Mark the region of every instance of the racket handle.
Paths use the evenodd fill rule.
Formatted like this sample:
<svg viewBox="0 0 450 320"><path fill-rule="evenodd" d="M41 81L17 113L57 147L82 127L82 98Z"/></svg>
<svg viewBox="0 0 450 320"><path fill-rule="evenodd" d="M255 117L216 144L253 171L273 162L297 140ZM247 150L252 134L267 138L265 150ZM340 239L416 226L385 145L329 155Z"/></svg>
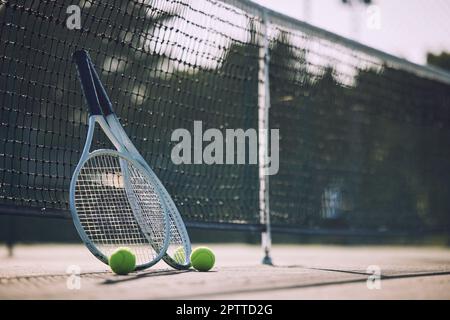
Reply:
<svg viewBox="0 0 450 320"><path fill-rule="evenodd" d="M104 116L107 116L114 113L113 109L112 104L105 89L91 60L89 60L90 65L90 69L92 73L94 83L98 97L99 102Z"/></svg>
<svg viewBox="0 0 450 320"><path fill-rule="evenodd" d="M79 74L79 78L81 83L85 98L89 107L91 115L101 115L102 113L96 91L91 71L90 64L90 58L88 53L84 50L80 50L73 53L73 58L77 66Z"/></svg>

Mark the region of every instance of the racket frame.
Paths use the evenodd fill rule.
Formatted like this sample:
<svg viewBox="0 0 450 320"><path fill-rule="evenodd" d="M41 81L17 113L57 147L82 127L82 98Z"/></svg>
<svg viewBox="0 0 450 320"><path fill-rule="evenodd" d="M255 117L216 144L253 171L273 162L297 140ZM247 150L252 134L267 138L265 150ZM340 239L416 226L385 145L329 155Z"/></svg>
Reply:
<svg viewBox="0 0 450 320"><path fill-rule="evenodd" d="M172 258L168 253L164 255L163 260L169 265L174 268L182 270L190 267L191 242L184 223L180 214L172 198L162 183L129 138L114 111L112 104L91 60L88 59L94 83L97 93L101 111L108 125L113 129L112 132L115 136L131 155L135 159L143 166L147 169L149 175L152 176L154 181L157 181L157 187L162 195L168 209L169 219L169 229L171 217L175 226L182 240L182 246L184 250L185 258L184 263L180 263Z"/></svg>
<svg viewBox="0 0 450 320"><path fill-rule="evenodd" d="M110 155L121 158L130 163L140 171L154 186L154 191L158 196L160 200L161 210L163 211L165 234L163 246L158 252L152 244L152 240L146 233L147 226L140 223L138 218L135 217L136 223L140 228L143 235L147 239L148 243L158 255L151 261L136 266L136 270L146 269L159 262L165 254L170 243L170 226L167 207L163 197L158 187L158 180L149 174L147 169L138 161L132 155L123 145L121 140L117 139L111 127L106 120L102 112L98 99L98 92L95 91L94 81L91 70L89 56L86 51L82 50L74 53L74 59L76 60L85 97L90 110L90 114L88 122L88 130L85 144L79 161L72 176L69 191L69 202L72 216L75 227L85 245L92 254L101 261L108 265L108 257L102 252L97 247L91 240L85 231L78 215L75 203L75 197L77 178L86 162L93 157L101 155ZM105 149L98 149L91 152L92 142L96 124L100 126L102 130L117 150ZM134 215L137 214L132 210Z"/></svg>

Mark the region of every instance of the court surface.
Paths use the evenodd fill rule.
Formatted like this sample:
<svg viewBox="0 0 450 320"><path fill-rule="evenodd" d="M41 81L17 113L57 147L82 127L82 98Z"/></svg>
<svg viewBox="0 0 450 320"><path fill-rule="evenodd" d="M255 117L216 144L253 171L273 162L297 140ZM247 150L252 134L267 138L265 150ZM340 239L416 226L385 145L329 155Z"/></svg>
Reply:
<svg viewBox="0 0 450 320"><path fill-rule="evenodd" d="M387 247L301 246L273 246L275 267L259 265L261 254L259 245L209 245L216 253L216 267L210 272L176 271L161 263L148 270L124 276L117 276L108 271L108 267L99 262L82 245L21 245L16 247L12 258L8 257L6 247L0 247L0 299L189 299L450 299L450 250L445 248L423 247ZM368 266L373 270L381 269L381 281L374 279L368 281ZM80 279L67 273L80 271ZM369 290L368 285L372 287L380 287Z"/></svg>

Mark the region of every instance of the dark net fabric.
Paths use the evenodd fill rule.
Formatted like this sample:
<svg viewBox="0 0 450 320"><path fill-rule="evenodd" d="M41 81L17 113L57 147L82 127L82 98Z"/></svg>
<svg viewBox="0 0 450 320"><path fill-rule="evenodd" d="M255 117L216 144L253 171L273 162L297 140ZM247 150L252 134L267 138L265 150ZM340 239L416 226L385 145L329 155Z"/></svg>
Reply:
<svg viewBox="0 0 450 320"><path fill-rule="evenodd" d="M262 20L257 8L244 2L203 0L155 1L81 1L81 30L70 30L65 26L71 1L0 1L0 212L18 213L37 212L44 216L50 211L67 216L69 182L85 142L88 117L75 66L71 59L72 52L82 48L88 50L127 133L168 189L184 218L190 222L251 225L259 224L259 178L257 165L175 165L171 159L173 131L182 127L193 133L193 121L203 121L203 129L258 128L258 85L265 79L258 79L263 33ZM399 67L380 56L334 38L315 34L269 14L268 37L270 50L269 75L271 105L269 116L270 127L280 130L280 171L269 179L271 222L280 228L292 227L307 230L397 230L404 231L450 229L450 85ZM96 143L100 146L109 146L98 136Z"/></svg>
<svg viewBox="0 0 450 320"><path fill-rule="evenodd" d="M282 25L274 25L271 29L270 89L271 93L270 126L280 129L280 173L270 178L271 222L282 225L288 223L309 229L322 228L337 228L381 231L450 230L450 190L448 182L450 177L450 86L392 66L381 58L364 53L356 47L346 46Z"/></svg>
<svg viewBox="0 0 450 320"><path fill-rule="evenodd" d="M171 142L171 135L174 129L183 128L193 132L193 120L203 121L203 130L210 128L257 128L258 47L256 41L257 20L246 13L209 2L185 1L81 1L81 30L70 30L66 27L67 9L74 1L0 1L0 179L1 183L0 204L4 207L45 209L42 213L53 211L68 214L68 191L71 175L80 157L87 130L87 111L71 55L75 50L83 48L88 50L129 136L168 189L184 218L191 221L210 222L258 223L258 167L239 165L175 165L171 160L171 151L176 142Z"/></svg>

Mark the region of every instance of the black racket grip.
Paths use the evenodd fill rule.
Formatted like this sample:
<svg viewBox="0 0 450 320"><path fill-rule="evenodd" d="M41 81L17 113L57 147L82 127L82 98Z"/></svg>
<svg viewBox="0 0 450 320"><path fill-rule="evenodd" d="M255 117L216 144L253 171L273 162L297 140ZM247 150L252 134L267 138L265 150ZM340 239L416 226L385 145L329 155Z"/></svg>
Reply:
<svg viewBox="0 0 450 320"><path fill-rule="evenodd" d="M91 60L89 60L91 72L98 97L99 102L104 116L107 116L114 113L112 104L105 89Z"/></svg>
<svg viewBox="0 0 450 320"><path fill-rule="evenodd" d="M101 115L102 113L100 106L91 71L90 64L91 66L89 54L84 50L81 50L74 52L73 57L78 69L79 77L83 90L85 98L87 102L91 115Z"/></svg>

